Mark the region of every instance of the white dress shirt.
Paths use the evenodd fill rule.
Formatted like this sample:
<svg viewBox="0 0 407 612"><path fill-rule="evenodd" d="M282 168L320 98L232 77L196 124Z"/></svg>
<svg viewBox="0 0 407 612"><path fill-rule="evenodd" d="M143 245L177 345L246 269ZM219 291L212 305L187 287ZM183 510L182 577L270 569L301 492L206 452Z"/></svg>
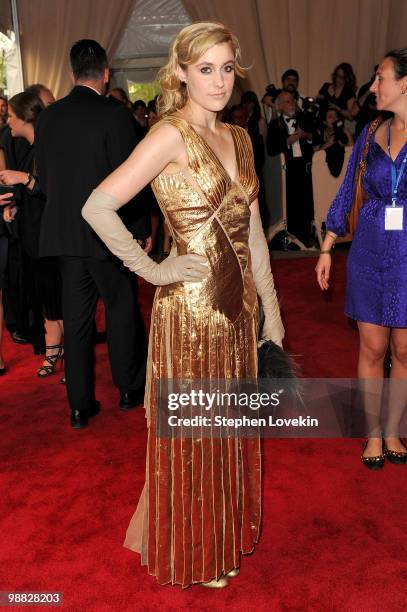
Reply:
<svg viewBox="0 0 407 612"><path fill-rule="evenodd" d="M283 114L283 119L286 123L289 135L292 135L297 129L296 120L294 117L290 117ZM302 153L300 144L299 140L295 141L295 142L288 146L292 146L292 153L294 158L302 157Z"/></svg>

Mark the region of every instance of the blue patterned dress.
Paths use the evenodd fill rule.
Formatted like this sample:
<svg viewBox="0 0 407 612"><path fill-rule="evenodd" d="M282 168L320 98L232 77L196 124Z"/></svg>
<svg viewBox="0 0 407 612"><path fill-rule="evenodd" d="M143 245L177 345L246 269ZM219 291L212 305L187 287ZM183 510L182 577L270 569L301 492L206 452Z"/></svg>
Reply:
<svg viewBox="0 0 407 612"><path fill-rule="evenodd" d="M391 159L375 140L375 134L371 134L367 160L367 165L363 186L368 199L362 206L347 263L347 281L345 307L345 314L355 320L391 327L407 327L407 171L399 183L397 205L404 205L403 220L403 231L385 231L385 207L391 205ZM327 229L342 237L346 232L346 219L352 205L355 175L362 153L369 126L366 126L355 143L349 162L345 178L329 210L327 220ZM395 160L397 174L407 151L406 142Z"/></svg>

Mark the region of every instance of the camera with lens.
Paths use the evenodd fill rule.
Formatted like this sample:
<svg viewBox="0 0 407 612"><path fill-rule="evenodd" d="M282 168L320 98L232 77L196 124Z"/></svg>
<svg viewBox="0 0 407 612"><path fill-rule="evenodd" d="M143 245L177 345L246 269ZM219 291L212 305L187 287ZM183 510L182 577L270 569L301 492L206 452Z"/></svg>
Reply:
<svg viewBox="0 0 407 612"><path fill-rule="evenodd" d="M263 95L268 96L270 96L274 102L281 90L282 89L278 89L274 84L268 84L270 85L266 86L265 94Z"/></svg>
<svg viewBox="0 0 407 612"><path fill-rule="evenodd" d="M317 129L319 124L319 119L321 110L319 102L317 102L315 98L311 97L302 97L302 112L301 114L302 118L300 122L299 127L305 131L313 131Z"/></svg>
<svg viewBox="0 0 407 612"><path fill-rule="evenodd" d="M318 102L316 102L315 98L309 97L303 97L302 100L302 110L297 116L297 124L299 128L306 132L314 132L318 129L319 121L320 107Z"/></svg>
<svg viewBox="0 0 407 612"><path fill-rule="evenodd" d="M318 115L320 110L320 106L316 99L312 97L303 97L302 100L302 107L304 112L308 112L314 114L314 115Z"/></svg>
<svg viewBox="0 0 407 612"><path fill-rule="evenodd" d="M315 98L309 97L303 97L302 100L302 110L296 115L297 123L298 128L299 128L306 132L312 133L317 131L319 123L320 105L316 102Z"/></svg>

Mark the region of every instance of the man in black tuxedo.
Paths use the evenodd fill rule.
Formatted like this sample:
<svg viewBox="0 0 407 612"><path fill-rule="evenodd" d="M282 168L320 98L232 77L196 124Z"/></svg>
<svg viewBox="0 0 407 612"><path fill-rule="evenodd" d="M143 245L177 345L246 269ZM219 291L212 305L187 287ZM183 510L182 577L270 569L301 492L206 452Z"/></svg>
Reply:
<svg viewBox="0 0 407 612"><path fill-rule="evenodd" d="M144 395L146 346L144 329L137 301L137 285L136 278L105 247L81 215L81 209L94 188L129 156L137 142L131 114L125 107L103 96L109 73L105 50L94 40L80 40L72 46L70 57L74 87L70 94L42 112L37 125L35 139L37 172L40 184L47 198L42 221L40 240L40 256L59 256L63 287L62 297L67 390L71 411L71 425L75 428L86 427L89 417L99 413L99 404L95 399L93 339L94 319L98 297L101 296L105 306L109 355L114 383L120 390L120 405L122 409L130 409L142 403ZM138 208L136 200L122 208L121 217L136 239L145 240L149 235L149 223L142 207Z"/></svg>
<svg viewBox="0 0 407 612"><path fill-rule="evenodd" d="M311 238L311 224L314 217L311 168L313 151L313 142L314 134L305 127L301 127L301 116L297 111L296 101L291 93L283 90L278 96L276 100L277 109L280 113L279 117L271 121L268 126L267 149L269 155L274 156L284 153L286 168L286 189L287 223L288 231L308 246Z"/></svg>

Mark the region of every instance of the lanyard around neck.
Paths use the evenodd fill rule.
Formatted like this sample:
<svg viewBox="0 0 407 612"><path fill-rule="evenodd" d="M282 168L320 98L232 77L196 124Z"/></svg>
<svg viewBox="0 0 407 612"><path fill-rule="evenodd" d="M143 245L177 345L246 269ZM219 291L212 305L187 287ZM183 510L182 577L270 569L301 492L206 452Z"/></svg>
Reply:
<svg viewBox="0 0 407 612"><path fill-rule="evenodd" d="M390 158L391 164L391 169L392 191L392 207L396 206L398 187L401 179L404 173L407 161L407 153L406 153L397 174L396 169L395 163L391 157L391 139L390 128L392 120L388 123L388 153Z"/></svg>

